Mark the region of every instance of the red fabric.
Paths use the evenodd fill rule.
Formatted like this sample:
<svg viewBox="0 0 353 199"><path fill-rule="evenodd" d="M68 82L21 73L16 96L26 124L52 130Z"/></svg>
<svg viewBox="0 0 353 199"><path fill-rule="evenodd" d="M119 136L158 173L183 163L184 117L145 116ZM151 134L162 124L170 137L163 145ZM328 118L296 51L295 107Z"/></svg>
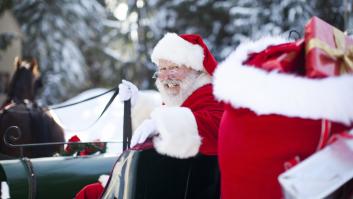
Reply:
<svg viewBox="0 0 353 199"><path fill-rule="evenodd" d="M98 199L100 198L102 193L104 189L100 182L96 182L98 183L94 183L87 185L76 194L75 199Z"/></svg>
<svg viewBox="0 0 353 199"><path fill-rule="evenodd" d="M74 150L78 148L78 145L73 145L73 146L70 144L69 144L65 147L64 151L67 153L73 153ZM69 142L79 142L81 141L79 137L76 135L72 136L68 141Z"/></svg>
<svg viewBox="0 0 353 199"><path fill-rule="evenodd" d="M189 42L193 44L197 44L201 46L202 47L204 52L204 56L203 65L206 71L211 75L212 75L217 65L217 62L213 55L211 53L206 45L202 39L203 38L199 35L195 34L181 34L180 37Z"/></svg>
<svg viewBox="0 0 353 199"><path fill-rule="evenodd" d="M323 51L317 48L314 48L306 52L306 58L307 76L310 77L320 78L330 76L336 76L340 74L340 68L341 62L336 60L336 59L329 56ZM324 42L333 48L336 48L335 38L333 32L334 27L322 20L314 16L307 24L305 28L305 41L307 44L310 39L316 38ZM353 46L353 40L346 36L345 39L346 46Z"/></svg>
<svg viewBox="0 0 353 199"><path fill-rule="evenodd" d="M249 109L243 109L234 107L227 105L222 118L219 130L219 160L221 175L221 198L224 199L244 198L249 199L276 199L283 198L280 185L277 179L279 175L288 167L288 163L294 163L293 160L303 160L314 153L318 147L322 128L322 120L315 120L284 116L275 114L267 115L258 115ZM283 62L280 56L287 56L292 51L297 51L293 42L270 47L259 53L250 55L250 59L247 60L246 64L269 71L273 70L277 70L283 73L288 73L305 76L307 74L303 65L297 63L304 63L304 56L297 57L303 60L292 60L292 62ZM352 128L336 123L332 122L331 133L339 133ZM315 61L315 65L324 64ZM269 62L274 64L266 64Z"/></svg>
<svg viewBox="0 0 353 199"><path fill-rule="evenodd" d="M147 138L145 142L136 144L136 145L131 148L131 150L145 150L150 149L154 147L153 144L153 138Z"/></svg>
<svg viewBox="0 0 353 199"><path fill-rule="evenodd" d="M274 114L270 115L257 115L248 109L235 109L231 106L227 106L221 122L219 136L219 159L221 174L221 199L245 198L250 199L273 199L282 198L281 189L277 179L278 175L285 171L285 163L297 156L302 160L306 158L315 152L319 141L321 129L321 120L313 120L297 118L291 118ZM332 133L338 133L348 128L336 123L332 123Z"/></svg>
<svg viewBox="0 0 353 199"><path fill-rule="evenodd" d="M196 119L197 124L199 133L202 138L202 142L199 152L205 155L217 155L218 130L219 128L220 122L224 109L221 103L216 101L212 93L212 84L208 84L202 87L201 87L195 91L192 95L187 98L182 105L182 107L190 108L194 115Z"/></svg>
<svg viewBox="0 0 353 199"><path fill-rule="evenodd" d="M249 65L269 71L274 70L278 71L282 73L288 73L301 75L304 74L305 67L304 66L304 40L302 39L295 42L291 42L278 45L271 46L260 52L251 54L249 59L247 60L247 64Z"/></svg>

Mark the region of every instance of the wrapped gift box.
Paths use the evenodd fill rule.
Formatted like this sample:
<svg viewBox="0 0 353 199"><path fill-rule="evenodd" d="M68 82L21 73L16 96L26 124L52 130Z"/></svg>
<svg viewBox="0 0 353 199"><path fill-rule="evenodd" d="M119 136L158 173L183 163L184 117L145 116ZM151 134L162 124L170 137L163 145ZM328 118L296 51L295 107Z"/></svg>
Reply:
<svg viewBox="0 0 353 199"><path fill-rule="evenodd" d="M331 76L337 76L341 74L353 72L353 40L347 36L344 35L344 33L322 20L316 17L312 17L306 25L305 28L306 61L306 76L314 78L321 78Z"/></svg>
<svg viewBox="0 0 353 199"><path fill-rule="evenodd" d="M293 199L310 198L314 199L329 198L351 198L353 195L353 180L352 182L353 174L353 138L347 138L339 137L333 144L329 145L322 150L316 153L291 169L281 174L278 178L283 190L286 199Z"/></svg>

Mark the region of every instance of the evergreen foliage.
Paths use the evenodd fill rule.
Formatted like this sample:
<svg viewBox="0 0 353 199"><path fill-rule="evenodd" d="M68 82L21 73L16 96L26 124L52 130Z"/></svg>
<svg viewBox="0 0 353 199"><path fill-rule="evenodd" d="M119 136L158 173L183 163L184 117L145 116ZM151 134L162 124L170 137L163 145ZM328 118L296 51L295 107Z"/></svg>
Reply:
<svg viewBox="0 0 353 199"><path fill-rule="evenodd" d="M281 34L288 36L290 30L295 30L302 34L304 26L308 19L315 15L342 29L344 28L344 13L346 8L341 1L329 0L265 0L261 1L241 0L233 1L219 0L215 1L209 0L117 0L63 0L59 1L51 0L6 0L0 2L0 13L9 8L20 23L23 34L23 55L37 58L43 74L45 87L41 97L43 104L57 103L72 96L85 89L92 87L113 87L124 78L133 82L143 89L154 88L154 83L151 77L155 69L150 60L150 54L154 45L167 31L179 33L198 33L203 37L218 61L222 61L242 41L249 39L255 39L268 34ZM6 48L10 39L0 34L1 48Z"/></svg>

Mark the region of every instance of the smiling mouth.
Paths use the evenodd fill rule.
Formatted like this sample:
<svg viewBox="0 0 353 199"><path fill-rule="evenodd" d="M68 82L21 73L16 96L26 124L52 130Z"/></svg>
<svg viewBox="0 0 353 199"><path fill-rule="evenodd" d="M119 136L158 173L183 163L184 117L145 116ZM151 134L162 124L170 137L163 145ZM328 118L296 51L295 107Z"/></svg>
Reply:
<svg viewBox="0 0 353 199"><path fill-rule="evenodd" d="M174 88L179 86L179 84L177 83L167 83L163 85L167 88Z"/></svg>

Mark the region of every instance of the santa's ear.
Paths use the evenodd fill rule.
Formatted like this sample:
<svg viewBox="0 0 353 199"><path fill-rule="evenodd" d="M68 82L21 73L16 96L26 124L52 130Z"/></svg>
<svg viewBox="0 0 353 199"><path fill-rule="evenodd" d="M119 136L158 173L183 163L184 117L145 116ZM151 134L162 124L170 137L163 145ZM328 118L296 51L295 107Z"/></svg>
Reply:
<svg viewBox="0 0 353 199"><path fill-rule="evenodd" d="M21 61L22 63L21 57L20 59L17 55L15 58L14 64L17 70L21 65Z"/></svg>

